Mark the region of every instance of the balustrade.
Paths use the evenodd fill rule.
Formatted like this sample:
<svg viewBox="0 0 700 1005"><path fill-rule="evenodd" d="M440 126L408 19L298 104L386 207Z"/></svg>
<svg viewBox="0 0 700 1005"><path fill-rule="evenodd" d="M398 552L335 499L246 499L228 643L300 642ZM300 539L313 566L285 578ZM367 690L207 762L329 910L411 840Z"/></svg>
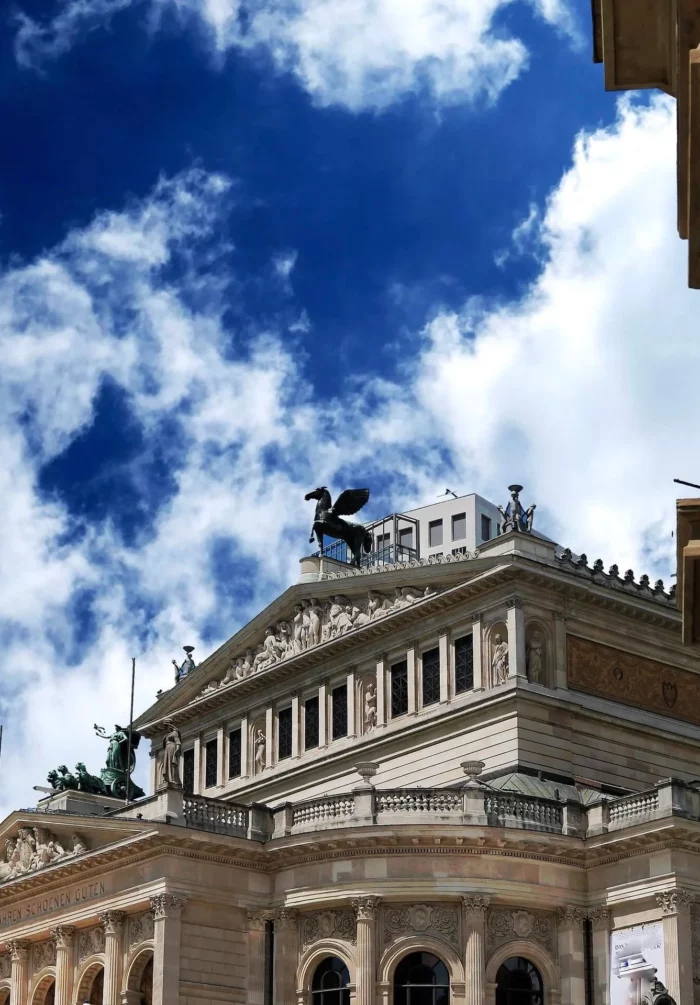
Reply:
<svg viewBox="0 0 700 1005"><path fill-rule="evenodd" d="M248 828L249 813L248 807L226 802L208 799L198 796L187 795L183 799L183 808L186 827L237 836L246 836Z"/></svg>

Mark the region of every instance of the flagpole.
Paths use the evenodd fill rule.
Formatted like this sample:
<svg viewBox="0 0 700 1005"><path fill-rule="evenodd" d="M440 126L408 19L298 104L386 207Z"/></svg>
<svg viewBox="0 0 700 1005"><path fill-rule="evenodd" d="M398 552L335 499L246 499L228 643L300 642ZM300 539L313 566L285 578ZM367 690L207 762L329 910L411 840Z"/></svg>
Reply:
<svg viewBox="0 0 700 1005"><path fill-rule="evenodd" d="M133 714L134 706L135 672L135 668L136 662L135 657L132 657L131 693L130 706L130 712L128 738L128 748L126 774L125 797L125 802L128 804L130 800L129 795L131 758L132 746Z"/></svg>

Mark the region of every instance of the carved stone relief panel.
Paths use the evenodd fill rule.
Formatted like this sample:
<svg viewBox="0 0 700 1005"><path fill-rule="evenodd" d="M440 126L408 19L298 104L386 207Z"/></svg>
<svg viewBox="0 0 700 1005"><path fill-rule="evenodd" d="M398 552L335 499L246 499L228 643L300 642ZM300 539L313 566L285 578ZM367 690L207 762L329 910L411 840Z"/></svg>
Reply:
<svg viewBox="0 0 700 1005"><path fill-rule="evenodd" d="M356 940L356 920L354 912L350 910L329 910L304 915L302 919L302 942L304 947L322 939L332 938L341 939L354 944Z"/></svg>
<svg viewBox="0 0 700 1005"><path fill-rule="evenodd" d="M105 934L103 928L99 927L95 927L80 933L78 939L78 956L80 964L90 956L103 953L105 949Z"/></svg>
<svg viewBox="0 0 700 1005"><path fill-rule="evenodd" d="M521 910L521 909L498 908L489 910L486 929L487 951L489 952L510 941L529 939L538 943L554 956L556 947L556 915L542 912Z"/></svg>
<svg viewBox="0 0 700 1005"><path fill-rule="evenodd" d="M0 979L9 979L11 975L11 957L9 953L0 954Z"/></svg>
<svg viewBox="0 0 700 1005"><path fill-rule="evenodd" d="M143 942L153 939L154 931L154 920L153 913L149 911L129 918L128 923L128 940L130 949L138 945Z"/></svg>
<svg viewBox="0 0 700 1005"><path fill-rule="evenodd" d="M414 905L390 905L382 907L382 930L384 943L389 943L398 936L409 933L428 933L442 938L457 946L459 941L459 911L456 904L416 904Z"/></svg>
<svg viewBox="0 0 700 1005"><path fill-rule="evenodd" d="M32 972L36 973L47 967L53 967L56 963L56 945L54 939L37 944L32 947Z"/></svg>

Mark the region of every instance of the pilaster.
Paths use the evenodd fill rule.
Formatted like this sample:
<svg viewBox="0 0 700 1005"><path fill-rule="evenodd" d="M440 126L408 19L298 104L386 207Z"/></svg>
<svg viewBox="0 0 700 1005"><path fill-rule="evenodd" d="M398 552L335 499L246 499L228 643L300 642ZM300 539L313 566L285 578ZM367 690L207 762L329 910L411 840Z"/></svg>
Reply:
<svg viewBox="0 0 700 1005"><path fill-rule="evenodd" d="M276 749L274 733L274 719L272 706L268 706L265 711L265 734L266 744L265 748L266 762L266 767L272 767L276 762Z"/></svg>
<svg viewBox="0 0 700 1005"><path fill-rule="evenodd" d="M376 959L376 923L379 905L379 898L374 896L365 896L353 901L357 922L357 957L356 1005L375 1005Z"/></svg>
<svg viewBox="0 0 700 1005"><path fill-rule="evenodd" d="M319 730L319 749L328 745L328 689L326 684L322 683L319 687L318 698Z"/></svg>
<svg viewBox="0 0 700 1005"><path fill-rule="evenodd" d="M680 1005L693 1002L694 993L692 963L691 908L694 898L689 892L682 890L669 890L656 894L656 901L662 912L663 918L664 952L666 976L665 983L669 993Z"/></svg>
<svg viewBox="0 0 700 1005"><path fill-rule="evenodd" d="M602 906L591 909L588 914L592 927L593 1005L608 1005L609 997L609 979L610 959L609 955L610 939L610 913L607 907Z"/></svg>
<svg viewBox="0 0 700 1005"><path fill-rule="evenodd" d="M226 777L225 746L225 735L224 724L220 724L217 730L217 785L220 789L225 785Z"/></svg>
<svg viewBox="0 0 700 1005"><path fill-rule="evenodd" d="M585 919L585 912L577 906L567 906L558 909L558 938L561 981L561 1005L581 1005L585 1000L585 957L583 923Z"/></svg>
<svg viewBox="0 0 700 1005"><path fill-rule="evenodd" d="M153 977L153 996L152 1005L173 1005L179 1001L181 938L181 914L188 900L184 897L167 893L154 896L151 901L154 917L154 954Z"/></svg>
<svg viewBox="0 0 700 1005"><path fill-rule="evenodd" d="M376 704L377 714L377 727L386 725L386 656L382 655L377 661L376 668L376 692L377 700Z"/></svg>
<svg viewBox="0 0 700 1005"><path fill-rule="evenodd" d="M485 1005L486 986L485 939L486 912L490 902L490 898L479 895L462 897L462 905L464 928L466 990L465 1005Z"/></svg>
<svg viewBox="0 0 700 1005"><path fill-rule="evenodd" d="M275 933L274 944L274 974L273 1005L292 1005L295 999L295 991L299 933L298 928L298 911L283 908L276 910L274 918L274 929Z"/></svg>
<svg viewBox="0 0 700 1005"><path fill-rule="evenodd" d="M203 788L202 779L202 745L201 736L198 734L194 739L193 750L194 748L194 775L193 794L201 794Z"/></svg>
<svg viewBox="0 0 700 1005"><path fill-rule="evenodd" d="M292 697L291 704L292 732L292 758L298 758L300 754L300 704L299 695L295 693Z"/></svg>
<svg viewBox="0 0 700 1005"><path fill-rule="evenodd" d="M271 912L263 911L247 911L248 930L247 943L247 959L248 971L247 994L246 998L248 1005L264 1005L265 977L265 958L266 922L271 919Z"/></svg>
<svg viewBox="0 0 700 1005"><path fill-rule="evenodd" d="M567 689L567 657L566 634L566 618L564 612L556 611L554 615L554 686L558 688Z"/></svg>
<svg viewBox="0 0 700 1005"><path fill-rule="evenodd" d="M347 677L347 733L348 737L353 737L357 735L356 707L356 675L354 667L349 670Z"/></svg>
<svg viewBox="0 0 700 1005"><path fill-rule="evenodd" d="M248 716L244 715L241 719L240 727L241 735L241 777L244 778L248 776L249 772L249 755L250 733L250 728Z"/></svg>
<svg viewBox="0 0 700 1005"><path fill-rule="evenodd" d="M506 620L508 635L508 678L518 677L526 679L525 623L523 602L518 597L512 597L507 602L507 616Z"/></svg>
<svg viewBox="0 0 700 1005"><path fill-rule="evenodd" d="M98 917L105 933L105 957L103 1005L119 1005L120 999L119 995L121 984L121 967L123 951L122 940L122 935L125 916L123 912L115 911L108 911Z"/></svg>
<svg viewBox="0 0 700 1005"><path fill-rule="evenodd" d="M75 928L68 926L59 926L50 931L56 947L56 971L55 994L55 1005L72 1005L74 966L73 955ZM108 1005L113 1005L110 1001ZM114 1005L118 1005L115 1001Z"/></svg>
<svg viewBox="0 0 700 1005"><path fill-rule="evenodd" d="M414 641L410 643L406 656L407 664L408 706L408 715L415 715L417 711L417 690L418 686L417 661L417 649L418 643Z"/></svg>
<svg viewBox="0 0 700 1005"><path fill-rule="evenodd" d="M10 1000L13 1005L27 1005L29 973L29 942L25 940L13 940L8 943L11 959L11 989Z"/></svg>
<svg viewBox="0 0 700 1005"><path fill-rule="evenodd" d="M482 618L480 612L475 612L472 616L472 636L473 658L474 690L483 690L484 686L483 647L482 642L483 633L482 626Z"/></svg>
<svg viewBox="0 0 700 1005"><path fill-rule="evenodd" d="M449 658L450 652L449 639L447 634L441 634L438 642L439 650L440 672L440 703L447 703L450 698L450 690L449 686L450 672Z"/></svg>

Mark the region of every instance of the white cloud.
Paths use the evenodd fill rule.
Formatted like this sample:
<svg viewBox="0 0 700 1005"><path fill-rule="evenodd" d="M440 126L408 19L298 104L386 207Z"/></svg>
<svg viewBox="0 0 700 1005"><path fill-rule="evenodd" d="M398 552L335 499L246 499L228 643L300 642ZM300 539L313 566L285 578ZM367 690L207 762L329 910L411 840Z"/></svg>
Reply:
<svg viewBox="0 0 700 1005"><path fill-rule="evenodd" d="M165 283L158 265L180 254L196 258L195 220L201 237L227 202L225 181L194 171L160 184L149 199L97 220L38 261L0 276L0 448L5 462L0 477L0 601L5 639L1 700L5 708L2 809L29 803L31 788L53 764L84 759L94 771L105 751L91 735L91 722L122 720L127 713L130 656L139 656L137 708L170 682L169 660L189 641L200 660L210 651L201 634L208 623L222 640L294 578L311 517L302 494L319 481L341 487L339 469L383 474L397 509L438 497L445 485L501 499L509 481L522 481L527 501L537 501L540 525L574 550L656 575L670 567L674 477L698 478L688 467L687 436L698 424L697 384L700 374L696 295L685 288L683 246L674 233L674 106L661 98L645 109L623 100L616 125L577 140L572 167L541 211L540 248L545 267L520 301L497 306L471 301L460 315L438 314L426 328L422 349L396 381L349 382L341 400L316 403L296 364L274 332L260 331L246 355L231 353L237 334L220 326L216 275L208 307L191 308L189 292L201 282L190 269ZM128 547L109 523L80 524L61 503L38 492L38 470L92 423L97 390L106 375L125 389L149 450L163 418L182 423L184 451L173 473L176 489L136 544ZM70 601L81 588L95 592L94 634L78 662L69 658L74 618ZM226 600L212 573L211 554L220 541L237 549L230 585L251 591L248 601Z"/></svg>
<svg viewBox="0 0 700 1005"><path fill-rule="evenodd" d="M496 17L515 0L289 0L150 0L151 22L156 28L164 14L175 11L187 25L195 18L206 28L213 51L220 56L231 48L252 51L263 47L280 71L292 73L319 105L342 105L353 111L381 109L423 88L439 103L496 99L502 90L515 80L527 64L527 50L522 40L495 26ZM17 60L24 66L38 66L65 53L83 34L109 21L113 15L138 0L68 0L53 19L40 23L22 14L15 43ZM568 0L524 0L539 17L576 39L576 31Z"/></svg>

